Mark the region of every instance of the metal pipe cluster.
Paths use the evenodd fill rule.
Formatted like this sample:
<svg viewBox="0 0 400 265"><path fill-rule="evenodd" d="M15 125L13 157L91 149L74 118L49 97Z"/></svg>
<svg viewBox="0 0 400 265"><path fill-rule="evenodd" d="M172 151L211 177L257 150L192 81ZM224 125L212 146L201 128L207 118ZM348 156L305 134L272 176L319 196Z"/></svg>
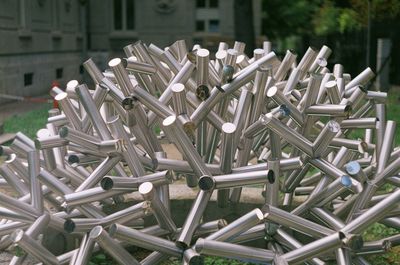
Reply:
<svg viewBox="0 0 400 265"><path fill-rule="evenodd" d="M215 55L197 45L189 50L182 39L163 49L153 44L147 45L140 41L124 47L125 57L112 59L103 73L90 58L83 65L94 83L93 87L70 80L65 90L53 87L51 94L62 108L50 110L46 127L38 131L36 140L31 140L20 132L9 147L3 146L1 151L9 157L0 167L1 185L11 189L13 193L0 193L0 249L19 249L23 254L14 256L10 264L21 264L27 253L43 264L87 264L92 254L102 250L120 264L156 264L173 256L184 264L203 264L205 255L265 264L324 264L331 259L337 264L368 264L364 255L382 253L400 243L400 234L365 243L363 232L376 222L400 230L400 176L400 147L394 147L396 122L386 119L386 93L364 89L375 75L369 68L352 78L339 63L331 67L326 64L332 51L325 45L319 50L310 47L302 57L289 49L281 59L272 50L268 41L249 58L243 53L245 44L237 41L232 48L221 42ZM243 186L261 187L254 196L263 197L264 203L228 224L224 219L210 220L203 218L212 194L216 194L218 207L234 210L240 208ZM176 213L183 209L171 207L169 188L176 176L183 176L187 185L197 193L182 225L177 224ZM40 238L49 226L60 232L75 235L79 242L76 248L56 257L41 244ZM103 207L118 205L131 193L140 194L141 201L110 214L105 213ZM148 249L151 253L141 261L125 249L128 245ZM171 159L165 149L165 142L173 143L182 156L183 160ZM255 246L247 243L263 239L265 244ZM156 225L148 225L149 216L156 220Z"/></svg>

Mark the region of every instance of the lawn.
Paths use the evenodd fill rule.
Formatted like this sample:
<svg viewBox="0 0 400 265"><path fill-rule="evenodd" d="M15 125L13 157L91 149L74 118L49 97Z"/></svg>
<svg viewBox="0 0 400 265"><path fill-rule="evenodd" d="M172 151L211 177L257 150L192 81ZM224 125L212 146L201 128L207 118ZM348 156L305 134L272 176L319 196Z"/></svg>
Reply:
<svg viewBox="0 0 400 265"><path fill-rule="evenodd" d="M20 115L9 118L4 123L4 132L16 132L20 131L32 138L34 138L37 130L44 127L46 123L48 114L46 113L51 107L50 103L42 108ZM369 256L368 259L373 265L396 264L400 264L400 247L396 247L382 255ZM395 234L400 232L386 227L380 224L374 224L363 234L365 242L366 241L376 240ZM387 119L396 121L399 125L400 121L400 100L398 91L391 91L388 96L387 115ZM115 264L107 255L99 254L93 257L91 264L95 264L108 265ZM206 264L210 265L247 264L245 263L235 262L223 259L219 259L207 257L206 259ZM363 138L363 133L355 131L350 135L355 138ZM396 145L400 145L400 130L397 130L395 141ZM162 264L179 264L179 262L171 260L168 260ZM139 251L139 256L148 253L145 251Z"/></svg>
<svg viewBox="0 0 400 265"><path fill-rule="evenodd" d="M40 129L45 127L47 121L48 115L48 110L53 106L50 104L44 104L43 107L23 114L13 116L9 118L4 121L4 133L12 133L21 132L32 138L32 139L36 137L36 132Z"/></svg>

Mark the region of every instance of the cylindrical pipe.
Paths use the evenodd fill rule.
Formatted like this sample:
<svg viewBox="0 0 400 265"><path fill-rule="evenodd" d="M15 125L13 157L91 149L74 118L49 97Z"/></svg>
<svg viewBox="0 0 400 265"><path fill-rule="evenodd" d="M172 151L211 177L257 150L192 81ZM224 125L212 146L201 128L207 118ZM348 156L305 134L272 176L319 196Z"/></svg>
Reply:
<svg viewBox="0 0 400 265"><path fill-rule="evenodd" d="M95 226L91 231L89 235L89 239L92 239L96 241L102 249L103 249L109 254L120 264L126 265L130 264L139 265L140 263L132 256L121 246L120 247L119 243L112 238L110 236L101 226Z"/></svg>
<svg viewBox="0 0 400 265"><path fill-rule="evenodd" d="M210 199L213 191L206 191L200 190L197 196L190 209L180 232L176 239L176 243L179 247L183 248L187 248L189 246L197 226L199 225L202 216L205 210L207 203Z"/></svg>
<svg viewBox="0 0 400 265"><path fill-rule="evenodd" d="M235 239L239 235L245 231L258 224L264 219L263 212L257 208L237 219L233 222L214 233L205 238L208 240L225 241L231 241Z"/></svg>
<svg viewBox="0 0 400 265"><path fill-rule="evenodd" d="M143 233L137 230L118 224L114 224L109 228L110 235L118 239L123 240L132 244L136 246L140 247L154 251L158 251L162 253L176 257L180 257L183 253L182 249L178 248L174 243L165 239Z"/></svg>
<svg viewBox="0 0 400 265"><path fill-rule="evenodd" d="M49 251L35 240L26 234L23 230L19 229L17 229L11 234L11 238L12 242L16 244L25 251L45 264L56 265L60 264L59 263L56 256L55 256Z"/></svg>
<svg viewBox="0 0 400 265"><path fill-rule="evenodd" d="M325 252L330 251L335 248L336 248L342 244L342 242L346 237L342 232L338 232L322 238L311 243L305 245L299 248L286 253L281 256L284 260L290 264L299 264L304 261L311 258L316 257L320 255Z"/></svg>
<svg viewBox="0 0 400 265"><path fill-rule="evenodd" d="M230 243L204 239L201 238L196 241L195 249L198 253L206 255L224 257L224 258L241 260L247 262L252 262L260 264L271 264L274 258L275 254L273 251L245 246Z"/></svg>

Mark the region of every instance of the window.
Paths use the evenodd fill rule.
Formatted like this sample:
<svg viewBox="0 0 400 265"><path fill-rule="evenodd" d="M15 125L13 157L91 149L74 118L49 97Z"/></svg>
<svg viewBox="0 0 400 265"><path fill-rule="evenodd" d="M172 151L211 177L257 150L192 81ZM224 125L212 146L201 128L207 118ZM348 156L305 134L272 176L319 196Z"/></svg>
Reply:
<svg viewBox="0 0 400 265"><path fill-rule="evenodd" d="M133 0L130 0L126 1L126 28L129 30L133 30L135 25L134 20L134 15L135 11L134 6L134 2Z"/></svg>
<svg viewBox="0 0 400 265"><path fill-rule="evenodd" d="M196 23L196 31L202 32L205 31L205 21L203 20L197 20Z"/></svg>
<svg viewBox="0 0 400 265"><path fill-rule="evenodd" d="M209 0L209 7L212 8L218 8L218 2L220 1L216 0Z"/></svg>
<svg viewBox="0 0 400 265"><path fill-rule="evenodd" d="M113 14L114 30L119 31L125 31L134 30L135 28L135 4L134 0L113 0Z"/></svg>
<svg viewBox="0 0 400 265"><path fill-rule="evenodd" d="M196 3L196 7L199 8L205 8L206 6L206 0L197 0Z"/></svg>
<svg viewBox="0 0 400 265"><path fill-rule="evenodd" d="M219 1L217 0L196 0L196 7L199 8L218 8L219 4Z"/></svg>
<svg viewBox="0 0 400 265"><path fill-rule="evenodd" d="M218 33L220 30L219 24L219 20L217 19L211 19L209 20L196 20L196 31L199 32Z"/></svg>
<svg viewBox="0 0 400 265"><path fill-rule="evenodd" d="M25 73L24 76L24 86L29 86L33 84L33 73Z"/></svg>
<svg viewBox="0 0 400 265"><path fill-rule="evenodd" d="M56 79L60 79L63 78L63 68L57 68L56 71Z"/></svg>
<svg viewBox="0 0 400 265"><path fill-rule="evenodd" d="M209 20L208 32L216 33L219 32L219 20L213 19L211 20Z"/></svg>
<svg viewBox="0 0 400 265"><path fill-rule="evenodd" d="M122 0L114 0L114 29L117 30L122 30Z"/></svg>
<svg viewBox="0 0 400 265"><path fill-rule="evenodd" d="M196 0L196 21L195 26L196 32L213 33L220 33L220 22L219 17L220 19L219 0Z"/></svg>

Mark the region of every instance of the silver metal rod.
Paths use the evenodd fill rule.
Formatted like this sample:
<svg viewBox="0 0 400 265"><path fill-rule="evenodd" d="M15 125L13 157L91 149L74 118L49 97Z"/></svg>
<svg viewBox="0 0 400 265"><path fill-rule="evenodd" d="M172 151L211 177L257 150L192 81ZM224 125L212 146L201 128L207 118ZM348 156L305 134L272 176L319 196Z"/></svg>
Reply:
<svg viewBox="0 0 400 265"><path fill-rule="evenodd" d="M334 231L330 229L308 220L303 218L287 212L276 207L268 205L264 205L263 210L266 219L291 228L303 233L309 234L311 236L320 238L334 233Z"/></svg>
<svg viewBox="0 0 400 265"><path fill-rule="evenodd" d="M283 229L279 228L276 231L275 235L274 233L274 238L283 244L289 247L291 250L300 248L304 245L297 240L289 234L284 231ZM309 262L312 264L319 265L323 265L326 263L321 260L317 258L313 258L308 261Z"/></svg>
<svg viewBox="0 0 400 265"><path fill-rule="evenodd" d="M49 251L35 240L26 234L23 230L19 229L17 229L12 233L11 238L12 242L16 244L18 244L18 246L41 262L45 264L58 265L59 263L56 256L55 256Z"/></svg>
<svg viewBox="0 0 400 265"><path fill-rule="evenodd" d="M208 176L204 176L199 179L199 188L203 190L223 189L235 187L239 187L247 185L264 184L268 181L267 176L268 178L268 170L262 170L260 171L253 171L241 173L234 173L225 175L221 175L212 177Z"/></svg>
<svg viewBox="0 0 400 265"><path fill-rule="evenodd" d="M143 197L146 200L150 201L151 205L150 207L151 207L153 211L158 223L159 223L160 227L168 230L172 233L176 232L177 228L168 210L162 203L155 189L155 188L151 182L143 182L139 187L139 192Z"/></svg>
<svg viewBox="0 0 400 265"><path fill-rule="evenodd" d="M120 264L128 265L129 264L139 265L140 263L132 256L121 246L112 238L110 236L101 226L95 226L91 231L89 235L89 239L92 239L96 241L102 249L103 249L110 255Z"/></svg>
<svg viewBox="0 0 400 265"><path fill-rule="evenodd" d="M284 260L290 264L299 264L304 261L318 256L327 251L329 251L334 248L339 247L342 243L342 241L347 237L343 233L339 232L322 238L311 243L305 245L295 250L286 253L281 256Z"/></svg>
<svg viewBox="0 0 400 265"><path fill-rule="evenodd" d="M271 264L272 260L274 259L275 253L269 250L264 249L238 245L230 243L204 239L201 238L196 241L195 248L196 252L206 255L222 257L226 258L231 259L241 260L247 262L252 262L262 264Z"/></svg>
<svg viewBox="0 0 400 265"><path fill-rule="evenodd" d="M205 238L208 240L225 241L231 241L235 239L239 235L245 231L258 224L264 219L263 212L257 208L237 219L233 222L214 233Z"/></svg>
<svg viewBox="0 0 400 265"><path fill-rule="evenodd" d="M186 248L189 246L197 226L199 225L202 216L205 210L207 203L210 199L213 191L206 191L200 190L197 195L196 199L194 201L182 227L181 231L177 237L176 242L177 246L182 248Z"/></svg>
<svg viewBox="0 0 400 265"><path fill-rule="evenodd" d="M158 172L139 177L140 178L134 178L128 177L130 178L119 177L107 176L102 179L101 183L101 187L105 190L111 190L130 191L137 190L142 183L147 182L151 182L155 187L168 184L172 182L171 172L167 170L164 171Z"/></svg>
<svg viewBox="0 0 400 265"><path fill-rule="evenodd" d="M250 81L254 77L256 69L261 65L271 63L276 60L276 56L274 52L271 52L263 57L259 60L251 64L247 67L236 73L236 74L233 78L232 82L226 84L221 87L224 91L223 95L228 95L232 93ZM200 121L204 119L204 118L217 103L222 95L218 88L213 88L208 99L199 105L199 106L191 116L191 120L197 125L198 125Z"/></svg>
<svg viewBox="0 0 400 265"><path fill-rule="evenodd" d="M181 257L183 253L182 249L178 248L173 242L161 238L146 234L134 229L118 224L113 224L110 228L110 235L118 239L126 241L136 246L144 248L149 250L156 251L169 255L177 257Z"/></svg>
<svg viewBox="0 0 400 265"><path fill-rule="evenodd" d="M286 140L291 144L295 146L308 155L312 157L313 155L312 147L312 143L310 141L294 130L287 126L282 123L270 113L260 117L266 126L273 131Z"/></svg>
<svg viewBox="0 0 400 265"><path fill-rule="evenodd" d="M211 176L211 173L205 165L200 156L195 149L192 144L190 140L187 136L183 131L180 124L179 125L177 121L176 116L170 116L164 119L162 124L164 128L168 130L170 134L176 135L175 139L185 156L188 162L192 167L194 172L199 179L202 175L207 175Z"/></svg>

